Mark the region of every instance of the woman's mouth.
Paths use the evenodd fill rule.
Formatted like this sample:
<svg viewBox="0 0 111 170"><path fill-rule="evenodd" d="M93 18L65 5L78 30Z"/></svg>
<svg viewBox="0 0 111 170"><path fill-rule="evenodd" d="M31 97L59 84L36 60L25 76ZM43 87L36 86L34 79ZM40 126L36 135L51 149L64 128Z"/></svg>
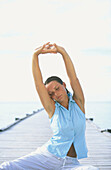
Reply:
<svg viewBox="0 0 111 170"><path fill-rule="evenodd" d="M63 96L61 95L57 97L59 99Z"/></svg>

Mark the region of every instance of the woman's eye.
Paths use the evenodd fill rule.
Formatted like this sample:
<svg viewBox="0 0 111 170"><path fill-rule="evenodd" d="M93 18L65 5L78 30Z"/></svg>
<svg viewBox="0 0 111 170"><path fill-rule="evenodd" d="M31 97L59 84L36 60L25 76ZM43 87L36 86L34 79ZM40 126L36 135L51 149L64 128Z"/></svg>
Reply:
<svg viewBox="0 0 111 170"><path fill-rule="evenodd" d="M56 90L59 90L59 87L57 87Z"/></svg>
<svg viewBox="0 0 111 170"><path fill-rule="evenodd" d="M49 96L51 97L55 94L53 93L49 94Z"/></svg>

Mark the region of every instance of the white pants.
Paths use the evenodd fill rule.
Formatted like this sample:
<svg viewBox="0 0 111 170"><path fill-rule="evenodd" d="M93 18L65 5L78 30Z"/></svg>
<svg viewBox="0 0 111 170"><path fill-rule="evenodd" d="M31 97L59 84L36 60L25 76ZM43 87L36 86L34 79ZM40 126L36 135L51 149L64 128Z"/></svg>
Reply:
<svg viewBox="0 0 111 170"><path fill-rule="evenodd" d="M81 165L77 159L78 158L74 158L67 156L63 159L64 158L59 158L47 151L47 149L43 147L41 147L36 150L36 151L31 153L31 154L25 156L17 159L13 161L7 162L2 163L0 166L0 170L99 170L99 169L93 166L87 166Z"/></svg>

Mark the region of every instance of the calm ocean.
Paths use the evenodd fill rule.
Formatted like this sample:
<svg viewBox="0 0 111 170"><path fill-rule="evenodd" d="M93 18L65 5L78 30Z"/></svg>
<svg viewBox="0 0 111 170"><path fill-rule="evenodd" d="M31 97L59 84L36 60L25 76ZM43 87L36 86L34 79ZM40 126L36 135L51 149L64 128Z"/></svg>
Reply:
<svg viewBox="0 0 111 170"><path fill-rule="evenodd" d="M28 113L29 114L33 113L33 111L37 111L38 109L42 108L42 106L40 102L0 102L0 129L5 127L10 124L14 122L16 117L22 118L23 117ZM111 102L87 102L86 105L86 118L93 118L93 122L102 129L111 129ZM40 114L39 112L38 114Z"/></svg>

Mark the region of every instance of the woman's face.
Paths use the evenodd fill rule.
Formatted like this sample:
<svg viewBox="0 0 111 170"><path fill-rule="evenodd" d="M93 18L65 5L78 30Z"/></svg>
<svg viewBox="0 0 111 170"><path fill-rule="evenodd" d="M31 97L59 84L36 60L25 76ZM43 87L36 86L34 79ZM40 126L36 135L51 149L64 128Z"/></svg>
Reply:
<svg viewBox="0 0 111 170"><path fill-rule="evenodd" d="M65 87L66 89L66 86L64 82L63 85L62 85L56 81L51 81L51 82L45 85L49 95L53 100L55 100L60 103L64 102L67 97L68 99L67 93Z"/></svg>

